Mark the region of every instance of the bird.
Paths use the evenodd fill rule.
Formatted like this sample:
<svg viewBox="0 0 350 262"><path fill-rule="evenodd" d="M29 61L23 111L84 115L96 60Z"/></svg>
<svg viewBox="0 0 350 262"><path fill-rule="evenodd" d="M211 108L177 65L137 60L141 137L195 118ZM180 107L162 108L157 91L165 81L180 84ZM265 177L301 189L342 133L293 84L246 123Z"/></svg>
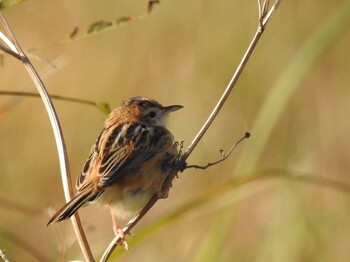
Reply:
<svg viewBox="0 0 350 262"><path fill-rule="evenodd" d="M148 202L155 193L161 194L161 188L170 171L172 165L179 155L179 151L173 135L166 127L167 116L171 113L184 107L180 105L163 106L155 100L146 97L134 96L124 101L109 114L105 121L105 125L92 148L88 157L76 181L76 195L52 216L47 225L70 218L79 208L91 203L110 209L112 217L113 229L116 236L125 244L125 233L117 224L116 219L126 220L137 214Z"/></svg>

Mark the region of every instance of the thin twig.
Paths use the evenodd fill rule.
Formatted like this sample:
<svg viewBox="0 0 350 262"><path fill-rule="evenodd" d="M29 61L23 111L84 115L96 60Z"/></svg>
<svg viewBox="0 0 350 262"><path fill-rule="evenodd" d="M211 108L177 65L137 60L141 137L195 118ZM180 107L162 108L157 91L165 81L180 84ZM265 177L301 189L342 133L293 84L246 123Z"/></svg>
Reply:
<svg viewBox="0 0 350 262"><path fill-rule="evenodd" d="M282 1L283 0L276 0L276 2L271 6L273 7L271 7L269 12L268 13L266 9L266 13L262 20L262 26L265 27L266 27L267 24L270 20L273 15L276 11Z"/></svg>
<svg viewBox="0 0 350 262"><path fill-rule="evenodd" d="M250 137L250 133L248 132L246 132L244 136L239 139L230 149L227 154L222 150L220 150L221 157L220 159L213 162L210 162L203 166L197 165L186 165L184 169L194 168L197 169L201 169L203 170L213 166L220 163L225 160L230 156L233 151L237 146L241 142L245 139ZM181 171L183 171L182 169Z"/></svg>
<svg viewBox="0 0 350 262"><path fill-rule="evenodd" d="M96 107L105 114L107 114L111 111L110 108L109 104L104 102L97 102L89 100L83 99L73 98L64 96L56 95L51 94L49 98L54 99L65 101L77 103L79 103ZM36 93L29 92L15 91L6 91L0 90L0 95L10 95L19 96L32 97L36 97L40 98L40 95Z"/></svg>
<svg viewBox="0 0 350 262"><path fill-rule="evenodd" d="M56 100L54 99L65 101L77 103L94 106L95 107L99 110L105 115L108 115L111 111L109 104L105 102L96 102L89 100L74 98L57 95L52 95L51 93L50 98L54 100ZM41 97L39 94L35 93L18 91L1 91L0 89L0 95L8 95L21 96L32 97L36 97L40 98Z"/></svg>
<svg viewBox="0 0 350 262"><path fill-rule="evenodd" d="M53 99L62 100L64 101L75 102L90 105L95 106L99 105L96 102L88 100L73 98L57 95L52 95L51 93L50 98ZM15 91L6 91L0 90L0 95L12 95L17 96L32 97L36 97L40 98L40 95L36 93L29 92Z"/></svg>
<svg viewBox="0 0 350 262"><path fill-rule="evenodd" d="M5 262L9 262L9 261L6 256L5 253L5 251L0 249L0 256L4 261Z"/></svg>
<svg viewBox="0 0 350 262"><path fill-rule="evenodd" d="M19 60L21 60L21 57L15 52L5 46L1 44L0 45L0 50L1 50L6 53L12 56L13 56Z"/></svg>
<svg viewBox="0 0 350 262"><path fill-rule="evenodd" d="M4 41L3 42L8 46L8 48L12 50L13 52L18 53L18 52L14 44L1 32L0 33L0 39Z"/></svg>
<svg viewBox="0 0 350 262"><path fill-rule="evenodd" d="M261 5L259 1L259 12L262 16L259 19L259 23L258 28L249 46L231 79L222 96L206 121L192 142L179 160L179 162L185 163L187 159L212 123L227 99L237 82L239 77L248 61L265 28L282 0L276 0L268 12L268 1L263 1L265 2ZM154 194L153 196L144 208L131 220L129 222L123 230L127 234L142 218L160 198L158 194ZM172 184L173 179L175 178L180 170L175 167L170 172L162 187L162 192L168 192ZM100 261L103 262L109 258L113 251L120 241L118 237L115 237L112 241L104 253Z"/></svg>
<svg viewBox="0 0 350 262"><path fill-rule="evenodd" d="M68 159L65 145L63 135L59 121L55 110L51 100L41 79L26 55L21 48L19 43L16 39L5 18L3 14L0 9L0 19L10 39L9 41L13 44L16 50L12 50L20 56L20 61L23 62L26 69L31 77L41 96L43 102L48 113L49 118L52 126L56 142L58 152L61 171L61 177L62 177L66 201L69 201L73 195L72 184L69 172ZM94 261L94 260L80 221L79 215L75 213L71 220L73 225L74 230L76 235L81 249L84 256L87 261ZM9 47L12 49L11 44Z"/></svg>

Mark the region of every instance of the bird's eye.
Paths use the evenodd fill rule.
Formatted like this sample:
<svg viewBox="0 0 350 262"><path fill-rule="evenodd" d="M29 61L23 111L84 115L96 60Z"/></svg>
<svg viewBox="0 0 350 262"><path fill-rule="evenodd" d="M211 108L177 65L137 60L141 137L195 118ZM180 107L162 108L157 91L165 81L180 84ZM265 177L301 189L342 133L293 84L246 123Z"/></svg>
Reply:
<svg viewBox="0 0 350 262"><path fill-rule="evenodd" d="M154 119L156 116L156 112L154 111L152 111L148 113L148 117L152 119Z"/></svg>

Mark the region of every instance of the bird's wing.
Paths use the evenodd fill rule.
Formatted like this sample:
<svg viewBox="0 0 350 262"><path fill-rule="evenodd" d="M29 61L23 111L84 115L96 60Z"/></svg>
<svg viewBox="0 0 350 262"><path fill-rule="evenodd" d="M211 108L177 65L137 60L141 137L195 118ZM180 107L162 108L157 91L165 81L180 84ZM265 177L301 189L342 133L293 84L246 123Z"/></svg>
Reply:
<svg viewBox="0 0 350 262"><path fill-rule="evenodd" d="M120 126L116 126L104 129L97 141L84 167L82 172L77 181L78 188L82 188L91 181L91 171L95 168L94 172L99 176L98 187L105 187L127 174L131 174L141 168L143 164L164 149L170 134L164 127L156 126L148 126L137 123L130 123Z"/></svg>
<svg viewBox="0 0 350 262"><path fill-rule="evenodd" d="M99 150L98 148L101 138L102 135L105 129L103 129L98 138L96 142L92 147L88 158L84 165L82 170L76 181L76 188L79 192L83 188L90 182L91 173L93 165L96 163L99 154Z"/></svg>

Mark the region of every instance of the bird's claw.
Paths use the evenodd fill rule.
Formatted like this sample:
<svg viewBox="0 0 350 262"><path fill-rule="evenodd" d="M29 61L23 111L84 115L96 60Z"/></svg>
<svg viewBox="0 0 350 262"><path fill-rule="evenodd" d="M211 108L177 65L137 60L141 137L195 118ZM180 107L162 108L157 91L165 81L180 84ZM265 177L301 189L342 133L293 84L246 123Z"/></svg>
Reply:
<svg viewBox="0 0 350 262"><path fill-rule="evenodd" d="M126 235L130 235L133 236L133 234L129 232L125 234L124 230L118 226L114 228L114 232L116 236L117 241L116 241L118 245L123 245L126 250L128 250L129 247L128 244L125 239L126 239Z"/></svg>

